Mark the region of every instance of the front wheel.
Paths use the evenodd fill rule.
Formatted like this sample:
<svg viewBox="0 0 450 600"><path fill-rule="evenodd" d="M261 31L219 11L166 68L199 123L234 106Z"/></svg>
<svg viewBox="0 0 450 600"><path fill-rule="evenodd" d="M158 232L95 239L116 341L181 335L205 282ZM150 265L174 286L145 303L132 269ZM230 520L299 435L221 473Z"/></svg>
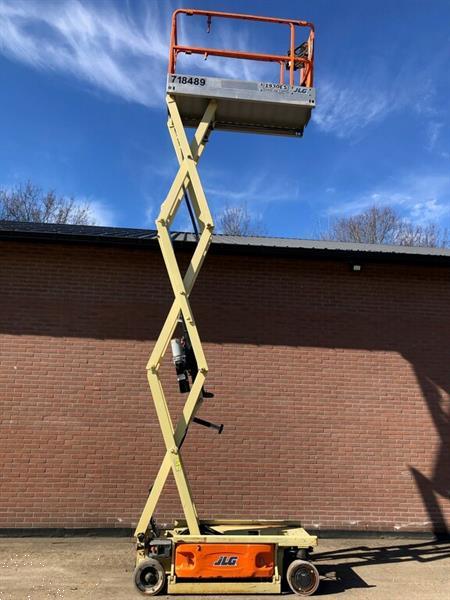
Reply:
<svg viewBox="0 0 450 600"><path fill-rule="evenodd" d="M155 595L159 593L164 586L166 577L164 569L160 562L152 558L147 558L139 563L136 568L133 575L134 582L138 590L145 595Z"/></svg>
<svg viewBox="0 0 450 600"><path fill-rule="evenodd" d="M294 560L288 567L286 575L287 581L292 591L296 594L302 596L310 596L316 591L319 585L319 574L315 566L310 562L303 560Z"/></svg>

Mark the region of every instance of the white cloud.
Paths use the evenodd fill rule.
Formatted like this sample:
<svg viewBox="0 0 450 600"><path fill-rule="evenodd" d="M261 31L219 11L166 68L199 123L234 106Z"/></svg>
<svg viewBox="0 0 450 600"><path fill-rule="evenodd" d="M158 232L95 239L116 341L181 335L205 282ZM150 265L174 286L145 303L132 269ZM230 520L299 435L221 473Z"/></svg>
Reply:
<svg viewBox="0 0 450 600"><path fill-rule="evenodd" d="M412 220L424 222L438 222L448 215L450 214L450 196L446 202L440 202L435 198L430 198L426 200L417 202L410 207L410 213Z"/></svg>
<svg viewBox="0 0 450 600"><path fill-rule="evenodd" d="M414 115L436 119L439 111L435 108L436 92L433 78L442 58L439 54L434 60L434 64L427 69L428 77L421 82L421 86L417 86L417 59L413 56L405 60L394 76L392 69L392 64L388 61L382 63L368 57L356 67L349 62L341 64L338 73L322 77L318 84L317 97L317 107L313 113L313 121L322 131L333 134L340 138L351 137L373 123L379 122L389 116L402 110L409 110ZM435 126L428 134L428 138L434 143L439 132Z"/></svg>
<svg viewBox="0 0 450 600"><path fill-rule="evenodd" d="M438 222L450 216L450 175L431 174L417 175L401 177L394 183L387 182L374 189L356 197L351 201L340 204L334 204L325 211L327 216L346 216L358 213L373 205L387 205L395 207L405 216L415 222L420 223Z"/></svg>
<svg viewBox="0 0 450 600"><path fill-rule="evenodd" d="M224 185L205 183L205 194L213 201L224 201L230 204L267 204L273 202L293 201L298 199L300 191L299 183L295 181L289 181L284 180L281 187L278 182L274 182L273 177L263 174L255 176L239 185L237 181L228 182Z"/></svg>
<svg viewBox="0 0 450 600"><path fill-rule="evenodd" d="M81 206L89 205L89 213L93 220L95 225L102 226L113 226L117 224L116 216L114 211L107 205L103 202L98 200L92 200L88 198L80 197L76 197L76 203Z"/></svg>
<svg viewBox="0 0 450 600"><path fill-rule="evenodd" d="M356 131L364 128L371 123L380 119L395 108L397 102L391 100L386 94L372 86L365 87L355 81L348 82L342 81L325 80L319 87L318 92L317 107L313 113L313 120L321 130L327 133L333 133L339 138L349 137Z"/></svg>
<svg viewBox="0 0 450 600"><path fill-rule="evenodd" d="M11 2L4 0L0 5L0 50L9 57L39 69L67 73L125 99L152 106L162 94L160 82L164 81L163 66L167 53L167 33L164 29L164 23L160 22L158 6L153 4L153 13L147 12L139 25L129 13L120 14L110 6L82 3L77 0L69 0L58 2L29 2L18 0Z"/></svg>
<svg viewBox="0 0 450 600"><path fill-rule="evenodd" d="M442 129L445 123L435 120L431 120L427 127L427 141L426 146L429 151L432 151L435 147L440 135Z"/></svg>
<svg viewBox="0 0 450 600"><path fill-rule="evenodd" d="M151 198L150 203L145 212L146 222L151 228L155 228L155 222L160 210L161 200L160 198L156 199Z"/></svg>
<svg viewBox="0 0 450 600"><path fill-rule="evenodd" d="M68 74L119 97L151 107L161 105L164 96L170 33L170 14L177 4L172 2L133 3L131 12L128 4L120 3L120 10L113 5L75 0L61 0L57 2L42 0L0 0L0 52L9 57L38 69ZM212 74L235 78L247 78L261 73L261 67L255 67L252 72L246 61L228 61L223 63L219 60L211 59L205 62L202 57L190 56L189 68ZM218 47L247 47L249 43L248 35L230 25L219 29L215 41ZM190 34L198 32L199 24L189 29Z"/></svg>

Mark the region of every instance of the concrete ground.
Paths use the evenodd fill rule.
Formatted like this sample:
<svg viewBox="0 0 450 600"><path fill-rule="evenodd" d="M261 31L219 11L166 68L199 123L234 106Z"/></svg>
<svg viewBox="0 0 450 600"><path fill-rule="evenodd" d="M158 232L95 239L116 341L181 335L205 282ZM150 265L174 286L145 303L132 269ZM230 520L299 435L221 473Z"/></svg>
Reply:
<svg viewBox="0 0 450 600"><path fill-rule="evenodd" d="M58 598L70 600L104 599L113 600L131 600L142 597L134 588L132 581L134 547L132 541L125 538L67 537L63 538L0 538L0 600L40 600ZM314 554L314 560L321 573L322 581L316 596L346 600L450 600L450 541L440 542L423 539L402 539L386 538L354 539L321 539L319 547ZM255 596L234 596L234 598L255 600ZM277 598L280 596L266 596L266 598ZM218 596L208 596L212 600Z"/></svg>

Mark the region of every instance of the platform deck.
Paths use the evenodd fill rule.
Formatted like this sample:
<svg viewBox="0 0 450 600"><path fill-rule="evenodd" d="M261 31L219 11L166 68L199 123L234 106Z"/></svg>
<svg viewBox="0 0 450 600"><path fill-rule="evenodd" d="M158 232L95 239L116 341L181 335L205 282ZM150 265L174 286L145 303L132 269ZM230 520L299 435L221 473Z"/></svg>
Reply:
<svg viewBox="0 0 450 600"><path fill-rule="evenodd" d="M167 93L175 97L184 125L190 127L197 127L205 111L210 99L215 99L217 103L214 127L219 129L292 136L300 136L308 122L315 104L315 89L306 87L266 82L234 80L181 74L168 74L167 85Z"/></svg>

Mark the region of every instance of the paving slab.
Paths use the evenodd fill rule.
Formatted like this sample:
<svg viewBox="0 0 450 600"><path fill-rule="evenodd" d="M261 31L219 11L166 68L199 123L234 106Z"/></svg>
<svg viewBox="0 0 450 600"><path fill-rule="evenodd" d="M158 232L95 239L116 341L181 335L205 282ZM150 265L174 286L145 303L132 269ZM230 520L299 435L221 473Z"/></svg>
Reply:
<svg viewBox="0 0 450 600"><path fill-rule="evenodd" d="M132 581L134 545L132 540L125 538L97 537L0 538L0 600L43 600L58 598L70 600L130 600L144 598L134 588ZM430 539L395 539L391 538L341 539L321 539L320 544L313 556L321 574L321 584L315 596L319 598L349 600L450 600L450 541L437 541ZM207 596L209 600L224 599L255 600L256 596ZM193 600L204 596L182 596ZM264 596L269 600L281 596ZM297 597L286 593L286 597ZM169 596L158 596L163 599Z"/></svg>

